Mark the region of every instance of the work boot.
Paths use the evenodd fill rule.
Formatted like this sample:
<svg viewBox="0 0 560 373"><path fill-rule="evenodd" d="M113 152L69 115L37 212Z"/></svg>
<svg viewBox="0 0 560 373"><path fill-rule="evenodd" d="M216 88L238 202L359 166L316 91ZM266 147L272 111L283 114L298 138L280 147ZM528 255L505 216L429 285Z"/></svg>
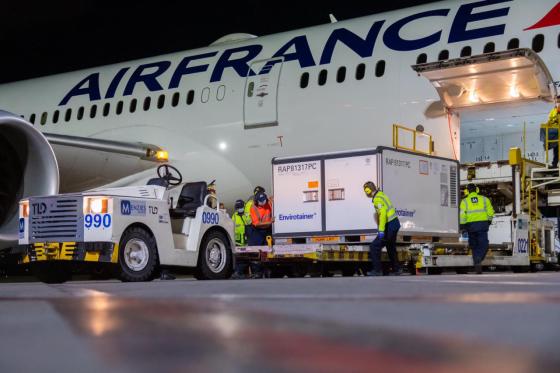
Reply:
<svg viewBox="0 0 560 373"><path fill-rule="evenodd" d="M379 276L383 276L383 273L382 272L374 271L368 271L366 274L366 276L371 277Z"/></svg>
<svg viewBox="0 0 560 373"><path fill-rule="evenodd" d="M168 272L170 271L165 270L163 270L161 271L160 280L174 280L177 278Z"/></svg>
<svg viewBox="0 0 560 373"><path fill-rule="evenodd" d="M478 264L475 264L474 269L475 269L475 273L478 274L482 274L482 266L479 262Z"/></svg>
<svg viewBox="0 0 560 373"><path fill-rule="evenodd" d="M239 272L234 272L231 277L231 279L236 280L242 279L246 279L246 276L243 274L237 273Z"/></svg>
<svg viewBox="0 0 560 373"><path fill-rule="evenodd" d="M263 272L255 272L257 273L253 273L250 278L253 279L260 279L264 278L264 276Z"/></svg>

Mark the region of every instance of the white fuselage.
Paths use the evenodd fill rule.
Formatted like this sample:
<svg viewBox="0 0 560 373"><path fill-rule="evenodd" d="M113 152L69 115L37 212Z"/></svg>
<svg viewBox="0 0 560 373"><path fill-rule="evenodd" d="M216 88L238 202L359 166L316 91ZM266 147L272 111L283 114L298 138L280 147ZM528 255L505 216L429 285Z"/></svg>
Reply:
<svg viewBox="0 0 560 373"><path fill-rule="evenodd" d="M392 123L399 123L412 127L422 123L427 133L434 135L436 155L450 158L459 157L460 129L457 122L449 124L447 116L429 118L424 114L428 106L439 99L434 87L411 69L420 54L426 53L428 62L437 61L441 50L449 50L449 58L458 58L463 47L471 46L473 55L482 53L485 45L493 41L496 51L505 50L510 39L518 38L520 47L531 48L534 35L544 34L544 48L540 54L556 81L560 73L560 57L557 25L523 31L535 24L557 5L557 0L505 1L447 1L320 26L189 51L3 85L0 89L0 108L22 115L28 120L34 114L34 125L43 132L48 133L155 144L169 151L171 163L180 169L186 180L216 180L218 192L229 205L235 199L248 197L255 185L262 185L269 190L271 183L271 158L370 147L392 144ZM73 190L72 175L81 175L81 184L90 187L114 181L110 176L100 180L95 175L110 175L110 154L100 155L99 159L82 158L55 149L61 170L67 185L61 188L66 191ZM262 65L252 63L274 57L283 58L284 62L275 64L270 69L264 114L259 113L259 102L248 100L247 85L259 77L248 76L246 66L253 66L258 74ZM134 185L154 176L153 169L122 179L114 185ZM263 115L270 123L247 129L247 123ZM359 64L365 64L365 76L359 81L356 76ZM307 88L300 88L302 73L310 73ZM340 66L347 68L344 81L336 82ZM320 86L319 79L322 69L327 71L326 83ZM150 109L143 110L145 97L151 97ZM98 106L95 118L89 118L92 105ZM158 108L159 95L165 95L164 107ZM130 113L131 100L137 100L136 112ZM176 91L180 94L177 106L171 105ZM60 110L58 123L52 123L55 110ZM81 106L84 110L83 120L76 119ZM187 104L189 90L194 90L191 104ZM123 102L122 114L116 113L119 101ZM67 109L71 109L70 120L64 121ZM106 117L103 112L106 103L111 106ZM40 124L44 111L47 116L44 126ZM385 67L382 75L379 61L384 61ZM183 63L185 57L194 57L187 64ZM91 178L91 182L84 184L83 178Z"/></svg>

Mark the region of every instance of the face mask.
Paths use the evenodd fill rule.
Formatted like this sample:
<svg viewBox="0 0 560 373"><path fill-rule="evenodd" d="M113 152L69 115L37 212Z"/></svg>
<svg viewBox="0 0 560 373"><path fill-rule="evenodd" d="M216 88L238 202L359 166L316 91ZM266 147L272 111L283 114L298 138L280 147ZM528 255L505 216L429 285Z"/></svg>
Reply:
<svg viewBox="0 0 560 373"><path fill-rule="evenodd" d="M240 209L239 210L238 208L237 213L241 215L244 213L244 209L242 208Z"/></svg>
<svg viewBox="0 0 560 373"><path fill-rule="evenodd" d="M264 206L266 204L266 200L262 201L258 201L258 205L260 206Z"/></svg>

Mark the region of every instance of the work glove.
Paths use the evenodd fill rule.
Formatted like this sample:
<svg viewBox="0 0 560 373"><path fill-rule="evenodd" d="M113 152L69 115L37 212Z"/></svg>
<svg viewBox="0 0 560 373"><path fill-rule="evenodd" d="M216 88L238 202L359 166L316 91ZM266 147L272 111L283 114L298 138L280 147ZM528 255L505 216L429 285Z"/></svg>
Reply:
<svg viewBox="0 0 560 373"><path fill-rule="evenodd" d="M381 232L378 232L378 236L380 239L384 239L385 233L383 231L379 231Z"/></svg>

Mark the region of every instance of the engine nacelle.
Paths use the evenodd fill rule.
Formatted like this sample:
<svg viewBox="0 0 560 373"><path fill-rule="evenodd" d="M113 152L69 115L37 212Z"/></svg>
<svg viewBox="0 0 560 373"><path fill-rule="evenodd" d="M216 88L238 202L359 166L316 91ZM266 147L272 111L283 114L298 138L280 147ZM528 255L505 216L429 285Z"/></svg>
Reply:
<svg viewBox="0 0 560 373"><path fill-rule="evenodd" d="M16 115L0 110L0 248L5 248L17 244L18 234L18 202L23 198L29 196L57 194L59 190L59 170L56 157L51 146L45 137L29 123Z"/></svg>

